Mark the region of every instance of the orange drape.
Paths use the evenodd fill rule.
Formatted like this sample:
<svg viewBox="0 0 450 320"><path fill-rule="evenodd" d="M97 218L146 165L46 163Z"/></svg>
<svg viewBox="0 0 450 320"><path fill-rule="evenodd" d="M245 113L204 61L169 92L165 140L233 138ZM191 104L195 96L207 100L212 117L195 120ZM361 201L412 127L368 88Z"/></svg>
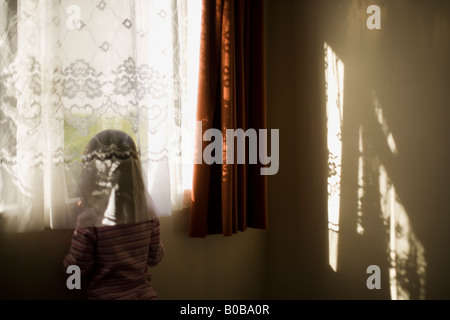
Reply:
<svg viewBox="0 0 450 320"><path fill-rule="evenodd" d="M248 164L248 153L245 164L227 164L225 154L226 129L256 129L266 129L265 73L264 58L263 0L204 0L203 5L197 116L197 121L202 121L202 135L207 129L214 128L222 131L224 148L223 164L194 164L194 173L189 231L191 237L203 237L210 234L221 234L229 236L238 231L244 231L247 227L267 229L267 177L260 175L261 164ZM211 142L203 142L203 148Z"/></svg>

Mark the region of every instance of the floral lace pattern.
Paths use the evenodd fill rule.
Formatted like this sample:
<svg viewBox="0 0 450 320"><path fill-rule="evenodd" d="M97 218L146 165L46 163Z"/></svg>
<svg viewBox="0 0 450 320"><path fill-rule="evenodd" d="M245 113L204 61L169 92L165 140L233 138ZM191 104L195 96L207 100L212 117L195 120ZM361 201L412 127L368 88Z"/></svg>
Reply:
<svg viewBox="0 0 450 320"><path fill-rule="evenodd" d="M70 211L67 207L67 189L76 187L84 147L91 137L105 129L118 129L127 132L136 141L150 189L154 183L161 183L159 195L155 197L155 206L165 207L160 212L170 213L172 185L180 185L175 181L168 183L160 181L174 179L178 174L170 175L168 169L171 162L181 157L182 108L187 83L185 76L187 62L179 58L186 52L187 2L183 0L173 3L169 1L141 0L108 1L100 0L21 0L19 7L14 1L0 0L0 112L0 215L12 208L26 213L17 218L20 230L40 229L44 226L71 225ZM70 212L64 217L55 217L50 212ZM41 212L47 212L43 218Z"/></svg>
<svg viewBox="0 0 450 320"><path fill-rule="evenodd" d="M110 112L120 115L125 120L131 122L133 131L137 131L140 124L145 123L150 133L155 133L167 118L169 98L168 85L162 75L151 67L147 65L136 66L135 60L130 57L108 75L96 71L93 66L83 60L77 60L63 71L62 97L66 102L63 106L66 120L75 127L81 129L85 126L89 126L97 122L103 113ZM78 105L77 100L92 102ZM151 107L148 103L152 103Z"/></svg>

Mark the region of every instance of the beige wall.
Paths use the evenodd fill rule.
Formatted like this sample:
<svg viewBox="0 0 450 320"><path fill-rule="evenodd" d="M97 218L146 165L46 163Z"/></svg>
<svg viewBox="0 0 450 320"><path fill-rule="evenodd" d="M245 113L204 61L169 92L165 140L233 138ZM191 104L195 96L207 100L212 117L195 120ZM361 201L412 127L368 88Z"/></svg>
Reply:
<svg viewBox="0 0 450 320"><path fill-rule="evenodd" d="M389 299L389 260L386 228L380 216L380 195L376 188L366 195L373 199L364 209L363 222L366 228L364 235L357 234L358 140L359 125L363 123L374 144L374 152L382 158L410 221L410 225L399 224L396 230L411 228L424 247L426 262L426 298L450 298L450 279L446 272L450 259L449 236L450 209L448 200L450 164L450 91L448 87L450 76L450 20L444 14L450 10L449 1L372 1L350 0L310 1L268 0L267 20L268 40L268 110L269 128L280 128L280 169L277 175L269 179L269 206L270 218L268 268L268 290L273 298L317 298ZM345 63L343 149L340 240L339 245L338 272L331 271L327 262L327 211L325 122L323 45L325 40ZM397 157L389 156L385 138L374 120L370 97L371 88L375 88L389 126L395 138L399 152ZM406 277L398 276L415 298L418 294L414 251L402 271L406 272ZM366 286L366 268L374 263L382 269L382 289L370 291ZM367 30L366 25L366 8L374 3L381 7L382 30Z"/></svg>
<svg viewBox="0 0 450 320"><path fill-rule="evenodd" d="M69 291L66 287L66 278L62 264L62 261L70 245L72 231L68 230L49 230L42 232L7 235L0 235L0 299L80 299L83 297L80 291Z"/></svg>
<svg viewBox="0 0 450 320"><path fill-rule="evenodd" d="M269 257L268 282L270 298L279 299L321 298L328 296L322 287L327 284L328 272L326 250L326 166L323 139L323 125L322 66L323 44L319 28L321 15L311 1L275 1L267 0L267 77L268 99L268 127L280 129L280 169L277 175L269 178Z"/></svg>
<svg viewBox="0 0 450 320"><path fill-rule="evenodd" d="M265 297L266 270L266 247L267 231L249 229L229 237L218 235L209 236L205 238L187 238L188 212L181 212L169 217L161 218L162 231L162 237L166 250L166 254L161 264L154 269L153 284L162 299L261 299Z"/></svg>

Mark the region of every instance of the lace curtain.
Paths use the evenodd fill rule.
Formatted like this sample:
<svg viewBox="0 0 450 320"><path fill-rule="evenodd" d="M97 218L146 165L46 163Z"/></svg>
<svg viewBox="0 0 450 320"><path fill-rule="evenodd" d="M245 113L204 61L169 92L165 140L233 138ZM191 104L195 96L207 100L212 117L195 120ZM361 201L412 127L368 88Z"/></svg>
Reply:
<svg viewBox="0 0 450 320"><path fill-rule="evenodd" d="M195 73L197 44L188 41L190 35L196 32L195 10L199 10L199 1L173 0L169 1L129 0L24 0L14 1L0 0L0 181L0 223L9 230L26 231L73 226L76 218L74 211L80 196L79 183L84 148L93 136L105 129L116 129L124 131L136 142L144 168L146 184L158 216L169 215L173 210L182 208L184 190L190 187L189 163L192 156L192 134L194 125L195 89L189 79Z"/></svg>

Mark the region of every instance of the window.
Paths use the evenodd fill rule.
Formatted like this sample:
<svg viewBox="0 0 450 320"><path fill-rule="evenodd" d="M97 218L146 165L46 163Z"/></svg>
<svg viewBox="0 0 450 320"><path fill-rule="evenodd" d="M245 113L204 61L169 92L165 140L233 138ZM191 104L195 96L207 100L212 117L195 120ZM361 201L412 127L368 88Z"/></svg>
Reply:
<svg viewBox="0 0 450 320"><path fill-rule="evenodd" d="M2 167L0 213L10 212L19 230L66 227L73 224L72 208L79 198L78 184L84 147L93 136L104 129L119 129L129 134L136 142L143 161L147 186L157 208L157 214L166 215L182 207L184 190L191 187L193 148L201 9L201 0L158 1L154 0L115 1L95 0L64 0L60 2L39 1L35 2L22 1L16 11L10 8L2 11L8 26L0 32L9 40L1 45L5 57L0 62L0 79L2 94L2 142L0 146Z"/></svg>

